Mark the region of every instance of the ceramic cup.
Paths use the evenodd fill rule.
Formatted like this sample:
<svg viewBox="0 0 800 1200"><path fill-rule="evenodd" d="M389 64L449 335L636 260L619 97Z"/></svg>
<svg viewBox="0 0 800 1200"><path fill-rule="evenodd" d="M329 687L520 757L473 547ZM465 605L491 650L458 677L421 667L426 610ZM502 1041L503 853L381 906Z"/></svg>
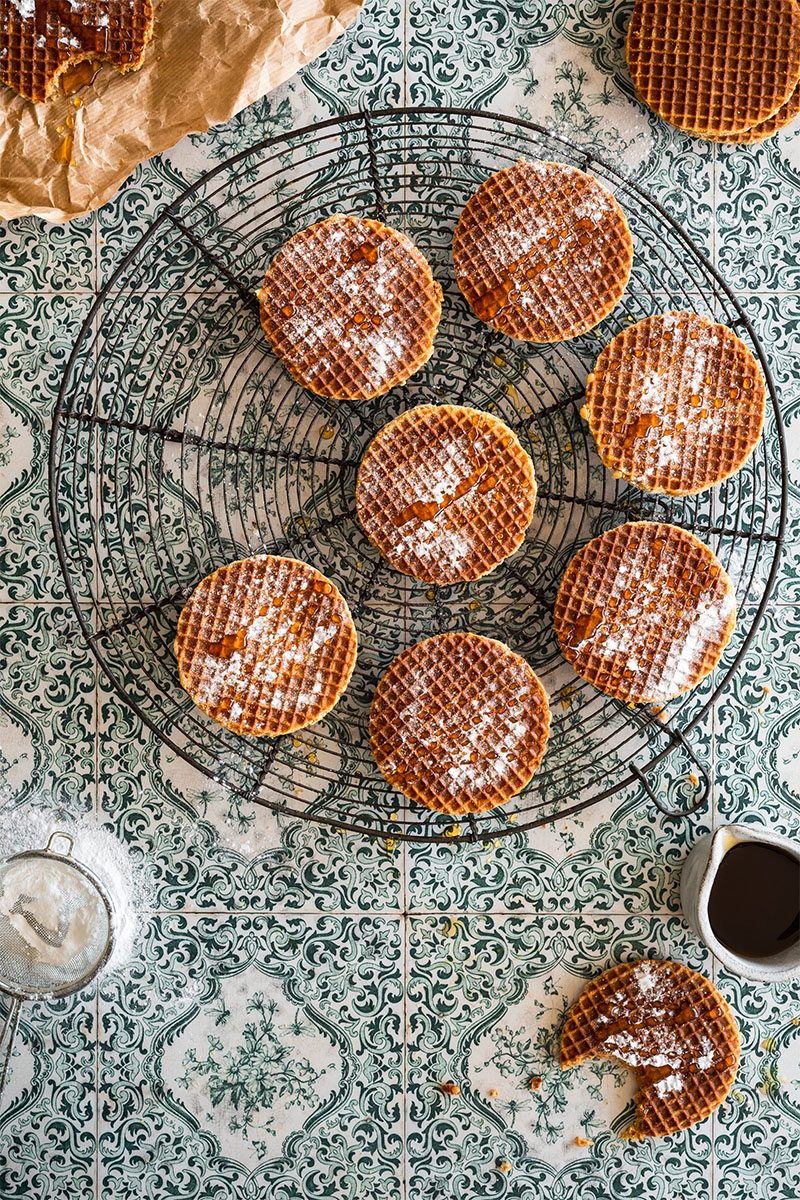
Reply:
<svg viewBox="0 0 800 1200"><path fill-rule="evenodd" d="M759 842L775 847L800 860L800 844L763 827L751 825L729 825L718 828L713 834L699 839L687 858L682 871L680 886L682 904L685 918L690 926L706 944L725 968L747 979L774 983L786 981L800 976L800 941L780 953L768 958L745 958L733 952L718 941L711 926L708 914L708 904L713 884L723 857L735 845L745 842Z"/></svg>

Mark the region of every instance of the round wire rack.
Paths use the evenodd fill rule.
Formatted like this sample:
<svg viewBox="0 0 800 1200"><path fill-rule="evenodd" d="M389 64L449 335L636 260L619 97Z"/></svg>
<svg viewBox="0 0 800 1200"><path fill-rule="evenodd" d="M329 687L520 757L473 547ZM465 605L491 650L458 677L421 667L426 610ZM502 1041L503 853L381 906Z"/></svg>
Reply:
<svg viewBox="0 0 800 1200"><path fill-rule="evenodd" d="M160 213L116 270L95 301L68 362L57 402L51 439L50 494L57 551L83 633L116 691L176 754L238 795L286 814L381 837L452 841L496 838L573 814L637 784L668 816L693 811L709 797L711 755L701 722L731 677L755 633L775 578L785 522L786 494L783 428L769 365L746 313L690 236L620 167L534 123L473 110L420 108L360 112L264 141L216 166ZM408 384L368 403L328 402L297 386L277 362L260 330L255 292L276 249L300 228L338 211L381 218L406 231L429 259L446 295L433 358ZM733 328L760 359L770 400L763 436L743 470L714 490L684 500L647 494L613 479L598 460L579 412L587 376L602 347L627 324L669 308L693 310ZM468 628L504 641L530 661L550 694L553 722L546 759L528 787L504 807L455 822L407 801L382 779L369 752L368 711L375 685L391 660L404 648L434 632ZM333 579L348 599L358 627L360 651L351 684L333 712L315 727L272 740L236 737L198 710L181 688L172 646L179 610L199 580L224 563L262 551L302 558ZM486 176L522 157L559 160L588 171L613 190L627 214L636 247L632 276L623 300L599 327L577 340L550 346L517 343L489 331L470 311L454 281L450 253L453 228L466 201ZM575 551L591 537L630 518L669 521L694 532L714 550L735 582L739 614L736 632L716 673L660 711L620 704L579 679L560 654L551 619L559 579ZM539 486L536 512L523 548L490 576L471 584L432 588L393 571L367 542L355 515L355 475L373 433L399 412L418 402L466 403L497 414L514 429L534 462ZM658 768L672 752L684 756L685 772L667 787Z"/></svg>

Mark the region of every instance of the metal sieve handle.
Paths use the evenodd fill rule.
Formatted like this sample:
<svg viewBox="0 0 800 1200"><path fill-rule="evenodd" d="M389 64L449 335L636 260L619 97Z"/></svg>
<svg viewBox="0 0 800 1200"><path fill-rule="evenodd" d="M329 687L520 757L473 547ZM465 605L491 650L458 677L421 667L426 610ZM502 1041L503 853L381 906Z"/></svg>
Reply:
<svg viewBox="0 0 800 1200"><path fill-rule="evenodd" d="M69 843L69 847L64 853L64 857L70 857L72 853L74 843L72 836L62 831L55 830L50 836L47 843L42 852L47 853L57 853L57 851L50 850L55 839L61 838Z"/></svg>
<svg viewBox="0 0 800 1200"><path fill-rule="evenodd" d="M0 1098L2 1097L15 1036L18 1026L22 1000L15 997L11 1001L0 1035L0 1055L2 1055L2 1066L0 1070Z"/></svg>

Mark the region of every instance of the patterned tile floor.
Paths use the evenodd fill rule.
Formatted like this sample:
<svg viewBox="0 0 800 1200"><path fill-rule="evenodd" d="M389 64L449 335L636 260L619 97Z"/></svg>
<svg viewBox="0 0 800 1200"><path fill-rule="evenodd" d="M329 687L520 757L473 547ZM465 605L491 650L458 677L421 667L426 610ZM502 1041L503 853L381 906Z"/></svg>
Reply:
<svg viewBox="0 0 800 1200"><path fill-rule="evenodd" d="M136 941L118 967L75 998L27 1007L0 1120L0 1196L8 1200L335 1198L339 1200L471 1200L478 1197L792 1198L800 1193L800 988L751 985L722 973L681 921L677 878L688 847L713 821L762 821L796 835L800 821L800 441L798 214L800 210L800 127L752 150L715 147L670 131L636 102L625 70L623 42L631 1L368 0L361 18L319 61L234 120L142 166L102 212L60 228L25 219L0 228L0 522L0 786L2 851L25 847L56 822L76 829L78 855L103 836L117 839L140 919ZM703 246L747 307L768 347L787 426L791 465L788 545L773 603L734 683L700 733L714 772L712 808L676 826L633 793L542 832L479 848L387 846L235 804L161 745L111 691L81 641L57 566L48 519L47 460L50 415L65 359L95 293L156 211L207 166L262 137L337 112L379 103L475 105L537 119L625 164ZM624 1073L604 1067L562 1078L553 1063L560 1019L586 979L618 958L669 954L714 973L742 1024L744 1056L734 1091L713 1120L661 1144L631 1146L618 1138L633 1091ZM457 1098L440 1092L444 1079L461 1084ZM532 1073L544 1078L539 1093L525 1087Z"/></svg>

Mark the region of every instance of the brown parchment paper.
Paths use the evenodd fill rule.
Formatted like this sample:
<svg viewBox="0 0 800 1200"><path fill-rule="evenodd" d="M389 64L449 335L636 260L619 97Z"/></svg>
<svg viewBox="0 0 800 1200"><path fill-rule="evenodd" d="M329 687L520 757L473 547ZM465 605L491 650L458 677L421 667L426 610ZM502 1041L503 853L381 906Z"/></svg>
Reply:
<svg viewBox="0 0 800 1200"><path fill-rule="evenodd" d="M227 119L274 88L327 48L357 15L364 0L162 0L156 5L153 35L140 70L123 76L106 63L91 84L79 93L84 106L78 109L63 95L36 105L0 84L0 220L34 213L60 223L98 208L112 196L140 162L172 146L189 132L201 132ZM56 162L55 154L65 135L58 132L69 111L76 115L71 165Z"/></svg>

